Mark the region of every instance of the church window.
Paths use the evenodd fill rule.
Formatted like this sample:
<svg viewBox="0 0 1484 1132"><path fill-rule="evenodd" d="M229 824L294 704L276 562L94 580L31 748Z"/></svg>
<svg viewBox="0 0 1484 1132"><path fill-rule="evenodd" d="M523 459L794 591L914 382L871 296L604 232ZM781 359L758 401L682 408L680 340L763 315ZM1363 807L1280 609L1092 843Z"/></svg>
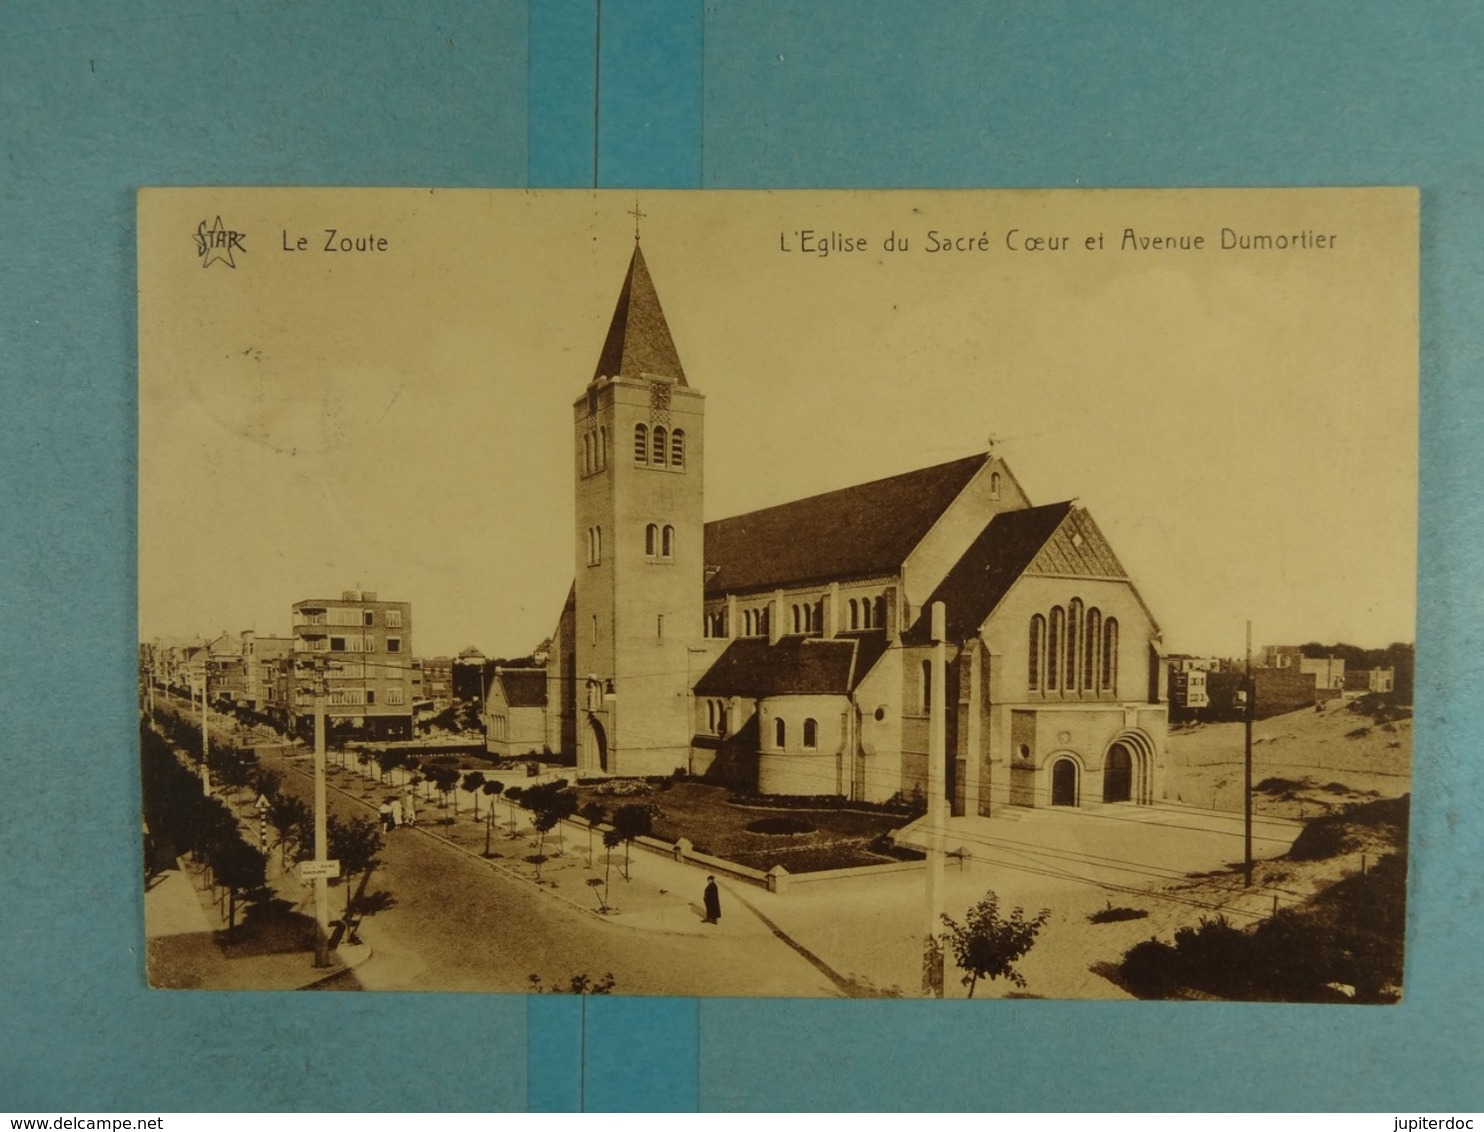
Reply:
<svg viewBox="0 0 1484 1132"><path fill-rule="evenodd" d="M1048 628L1046 678L1046 689L1054 691L1059 687L1059 676L1064 638L1065 613L1059 605L1051 610Z"/></svg>
<svg viewBox="0 0 1484 1132"><path fill-rule="evenodd" d="M1082 686L1089 691L1096 689L1096 662L1100 648L1100 640L1102 627L1100 609L1093 607L1086 612L1085 645L1083 651L1083 669Z"/></svg>
<svg viewBox="0 0 1484 1132"><path fill-rule="evenodd" d="M785 748L786 744L786 728L785 721L780 717L775 720L775 747L780 750Z"/></svg>
<svg viewBox="0 0 1484 1132"><path fill-rule="evenodd" d="M707 707L707 725L709 731L714 733L716 729L716 701L708 700L706 705Z"/></svg>
<svg viewBox="0 0 1484 1132"><path fill-rule="evenodd" d="M817 721L811 718L806 718L803 723L803 735L802 744L805 749L815 749L817 746Z"/></svg>
<svg viewBox="0 0 1484 1132"><path fill-rule="evenodd" d="M1065 639L1065 673L1064 688L1068 691L1074 691L1078 688L1077 679L1079 674L1078 657L1078 648L1081 642L1080 632L1083 604L1080 599L1073 597L1068 606Z"/></svg>
<svg viewBox="0 0 1484 1132"><path fill-rule="evenodd" d="M1001 476L999 472L993 472L991 476L990 485L990 495L992 499L998 500L1001 495Z"/></svg>
<svg viewBox="0 0 1484 1132"><path fill-rule="evenodd" d="M749 637L754 635L754 613L751 609L743 610L743 635Z"/></svg>
<svg viewBox="0 0 1484 1132"><path fill-rule="evenodd" d="M1042 668L1044 663L1043 652L1045 642L1046 628L1045 618L1039 614L1035 614L1030 621L1027 677L1029 690L1036 691L1040 688Z"/></svg>
<svg viewBox="0 0 1484 1132"><path fill-rule="evenodd" d="M666 462L668 434L663 425L656 425L653 430L652 437L652 463L657 466L664 466Z"/></svg>
<svg viewBox="0 0 1484 1132"><path fill-rule="evenodd" d="M591 643L596 646L598 643L598 614L593 614L591 620Z"/></svg>
<svg viewBox="0 0 1484 1132"><path fill-rule="evenodd" d="M636 463L646 463L648 458L648 428L644 423L634 425L634 458Z"/></svg>
<svg viewBox="0 0 1484 1132"><path fill-rule="evenodd" d="M920 705L922 714L930 714L932 702L932 662L924 659L921 663L921 698Z"/></svg>
<svg viewBox="0 0 1484 1132"><path fill-rule="evenodd" d="M849 625L852 630L859 628L859 612L860 608L856 599L852 598L849 602Z"/></svg>
<svg viewBox="0 0 1484 1132"><path fill-rule="evenodd" d="M645 555L652 558L656 556L658 547L659 530L656 524L651 523L646 526L645 535Z"/></svg>
<svg viewBox="0 0 1484 1132"><path fill-rule="evenodd" d="M1101 681L1103 690L1116 692L1117 682L1118 636L1118 624L1115 618L1110 617L1104 622L1102 638L1102 664Z"/></svg>
<svg viewBox="0 0 1484 1132"><path fill-rule="evenodd" d="M674 552L674 548L675 530L673 526L668 524L663 527L661 545L661 557L668 559L673 558Z"/></svg>
<svg viewBox="0 0 1484 1132"><path fill-rule="evenodd" d="M677 428L672 431L670 444L671 454L671 465L679 469L684 469L685 449L685 432L681 429Z"/></svg>
<svg viewBox="0 0 1484 1132"><path fill-rule="evenodd" d="M592 470L593 459L592 450L592 437L590 433L583 434L583 465L582 469L584 474L589 474Z"/></svg>
<svg viewBox="0 0 1484 1132"><path fill-rule="evenodd" d="M656 639L662 641L664 638L664 614L658 614L656 621Z"/></svg>
<svg viewBox="0 0 1484 1132"><path fill-rule="evenodd" d="M796 604L791 607L792 619L792 629L795 634L803 632L802 623L801 610L799 605Z"/></svg>
<svg viewBox="0 0 1484 1132"><path fill-rule="evenodd" d="M606 455L608 444L607 432L606 427L600 427L597 437L596 458L596 465L599 470L606 468Z"/></svg>

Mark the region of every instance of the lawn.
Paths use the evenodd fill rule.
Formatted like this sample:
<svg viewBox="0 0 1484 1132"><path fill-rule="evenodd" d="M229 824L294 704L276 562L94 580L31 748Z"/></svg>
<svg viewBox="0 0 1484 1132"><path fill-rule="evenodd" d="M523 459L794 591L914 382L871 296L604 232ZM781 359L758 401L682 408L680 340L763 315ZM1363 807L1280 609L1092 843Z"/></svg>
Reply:
<svg viewBox="0 0 1484 1132"><path fill-rule="evenodd" d="M644 796L617 796L600 794L598 785L578 787L582 805L593 800L611 814L621 805L636 802L655 804L661 812L654 820L653 836L668 843L687 837L696 851L764 871L781 864L790 874L885 863L904 859L872 845L887 832L906 824L912 819L899 815L836 809L778 809L730 804L727 788L691 782L657 785ZM810 832L775 834L753 832L746 827L752 822L785 815L802 820L815 828Z"/></svg>

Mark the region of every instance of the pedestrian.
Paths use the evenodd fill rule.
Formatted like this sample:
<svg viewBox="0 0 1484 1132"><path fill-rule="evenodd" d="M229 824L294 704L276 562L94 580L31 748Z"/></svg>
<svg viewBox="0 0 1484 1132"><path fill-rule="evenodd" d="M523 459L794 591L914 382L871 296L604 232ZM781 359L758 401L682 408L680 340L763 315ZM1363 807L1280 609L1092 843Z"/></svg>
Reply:
<svg viewBox="0 0 1484 1132"><path fill-rule="evenodd" d="M708 882L704 891L704 904L706 913L705 922L718 925L721 913L719 892L714 875L708 877Z"/></svg>
<svg viewBox="0 0 1484 1132"><path fill-rule="evenodd" d="M403 817L404 823L409 826L416 826L416 815L414 801L414 793L410 787L404 793L402 805Z"/></svg>
<svg viewBox="0 0 1484 1132"><path fill-rule="evenodd" d="M392 829L399 828L403 823L402 803L395 796L390 800L391 822Z"/></svg>
<svg viewBox="0 0 1484 1132"><path fill-rule="evenodd" d="M378 812L382 826L383 831L389 831L392 827L392 813L390 803L385 800L378 808Z"/></svg>

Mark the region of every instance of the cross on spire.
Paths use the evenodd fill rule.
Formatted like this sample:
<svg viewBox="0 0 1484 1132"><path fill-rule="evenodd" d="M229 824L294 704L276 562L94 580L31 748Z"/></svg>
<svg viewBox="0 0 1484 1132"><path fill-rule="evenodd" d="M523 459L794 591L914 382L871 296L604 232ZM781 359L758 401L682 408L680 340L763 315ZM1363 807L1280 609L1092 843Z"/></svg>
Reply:
<svg viewBox="0 0 1484 1132"><path fill-rule="evenodd" d="M627 213L635 218L635 230L634 237L636 244L640 241L640 220L648 215L639 210L638 198L636 197L634 208Z"/></svg>

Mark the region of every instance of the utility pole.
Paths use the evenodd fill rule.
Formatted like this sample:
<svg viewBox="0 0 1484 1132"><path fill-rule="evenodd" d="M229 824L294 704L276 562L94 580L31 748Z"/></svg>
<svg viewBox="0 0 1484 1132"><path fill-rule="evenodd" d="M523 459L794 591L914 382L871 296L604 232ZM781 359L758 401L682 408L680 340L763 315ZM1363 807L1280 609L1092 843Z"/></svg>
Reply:
<svg viewBox="0 0 1484 1132"><path fill-rule="evenodd" d="M327 819L325 684L321 674L316 670L314 689L314 748L313 759L314 781L314 859L321 867L328 860ZM317 869L313 881L316 924L315 967L328 967L328 903L327 878L323 871Z"/></svg>
<svg viewBox="0 0 1484 1132"><path fill-rule="evenodd" d="M945 791L946 775L946 729L945 658L946 612L944 602L934 602L930 612L932 650L928 672L929 694L929 729L926 819L929 843L925 889L926 898L922 985L924 997L943 998L943 963L942 946L938 935L943 916Z"/></svg>
<svg viewBox="0 0 1484 1132"><path fill-rule="evenodd" d="M211 795L211 782L209 768L209 723L208 706L209 664L203 670L201 716L201 735L202 739L201 762L201 776L204 794Z"/></svg>
<svg viewBox="0 0 1484 1132"><path fill-rule="evenodd" d="M1251 621L1246 622L1246 662L1245 685L1246 696L1245 727L1244 788L1244 887L1250 887L1252 883L1253 867L1252 836L1252 731L1255 707L1255 689L1252 671L1252 636Z"/></svg>

